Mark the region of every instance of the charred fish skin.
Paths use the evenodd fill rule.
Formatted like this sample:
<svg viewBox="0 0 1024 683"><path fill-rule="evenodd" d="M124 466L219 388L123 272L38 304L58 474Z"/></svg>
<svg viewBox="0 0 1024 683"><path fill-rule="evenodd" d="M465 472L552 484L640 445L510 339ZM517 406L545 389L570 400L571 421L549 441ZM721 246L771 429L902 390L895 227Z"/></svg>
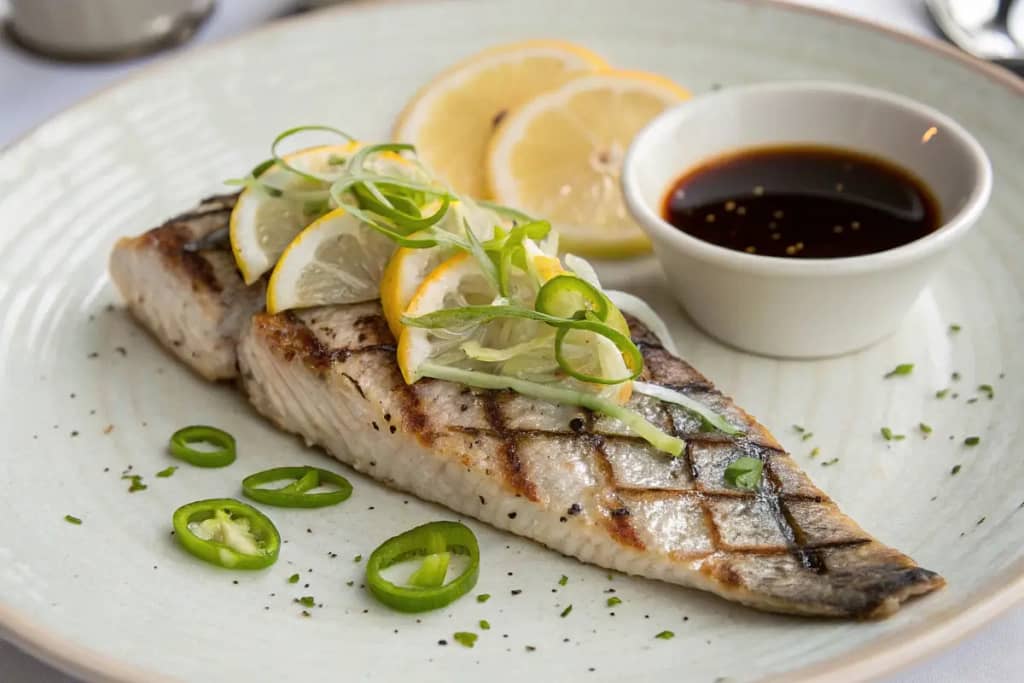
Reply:
<svg viewBox="0 0 1024 683"><path fill-rule="evenodd" d="M197 207L137 237L121 239L112 251L109 269L114 282L131 312L162 344L205 379L226 380L237 377L236 346L242 328L254 314L264 307L264 283L246 287L238 272L225 235L237 194L213 196L203 200Z"/></svg>
<svg viewBox="0 0 1024 683"><path fill-rule="evenodd" d="M382 482L544 544L563 553L602 566L710 591L760 609L806 615L864 618L888 616L907 599L942 587L943 580L865 533L808 480L770 433L689 365L668 353L653 334L634 323L633 334L645 357L644 379L677 389L714 407L746 430L741 439L703 430L701 421L680 408L638 396L631 407L688 443L681 458L669 458L635 437L618 421L570 407L545 404L508 392L485 392L434 380L405 385L394 361L395 344L375 302L270 316L264 313L264 284L245 287L223 239L235 195L208 198L195 209L135 238L120 240L111 257L111 274L134 316L186 364L208 380L237 378L257 409L280 426ZM765 461L764 486L755 494L725 487L723 473L728 464L744 454Z"/></svg>
<svg viewBox="0 0 1024 683"><path fill-rule="evenodd" d="M716 407L745 429L740 438L703 430L702 422L682 409L641 396L631 406L688 443L681 458L671 458L633 436L620 422L576 408L546 404L509 392L480 391L432 379L406 386L394 361L394 342L375 302L253 317L238 346L242 386L257 409L279 426L380 481L593 564L708 591L762 610L803 615L862 618L887 617L909 598L940 588L944 580L868 535L809 480L768 432L694 369L665 351L651 334L636 324L633 331L646 359L645 380L671 386ZM724 484L724 468L741 455L759 458L765 463L764 485L755 493L731 489Z"/></svg>

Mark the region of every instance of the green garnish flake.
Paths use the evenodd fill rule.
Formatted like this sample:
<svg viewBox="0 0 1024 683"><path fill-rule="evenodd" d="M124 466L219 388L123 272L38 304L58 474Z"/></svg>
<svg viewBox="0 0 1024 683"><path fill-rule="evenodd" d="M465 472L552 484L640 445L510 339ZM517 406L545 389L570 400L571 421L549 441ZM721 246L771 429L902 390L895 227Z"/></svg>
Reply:
<svg viewBox="0 0 1024 683"><path fill-rule="evenodd" d="M806 441L810 439L814 436L813 432L806 432L802 434L801 439L802 441Z"/></svg>
<svg viewBox="0 0 1024 683"><path fill-rule="evenodd" d="M143 483L143 477L140 475L133 475L123 474L121 477L122 480L129 480L131 483L128 490L129 493L133 493L139 491L146 490L149 486Z"/></svg>
<svg viewBox="0 0 1024 683"><path fill-rule="evenodd" d="M479 626L481 630L489 630L492 628L491 627L490 623L486 620L480 620L479 622Z"/></svg>
<svg viewBox="0 0 1024 683"><path fill-rule="evenodd" d="M991 401L994 397L994 389L991 385L987 384L983 384L978 386L978 390L986 395L986 397Z"/></svg>
<svg viewBox="0 0 1024 683"><path fill-rule="evenodd" d="M933 432L933 428L929 425L925 423L921 422L919 425L919 429L925 438Z"/></svg>
<svg viewBox="0 0 1024 683"><path fill-rule="evenodd" d="M469 648L473 648L478 638L477 634L470 632L457 632L453 634L453 639L465 647Z"/></svg>
<svg viewBox="0 0 1024 683"><path fill-rule="evenodd" d="M297 583L300 579L300 575L297 573L295 573L288 578L288 583L293 584Z"/></svg>
<svg viewBox="0 0 1024 683"><path fill-rule="evenodd" d="M959 381L961 378L961 374L958 372L954 371L951 375L951 379L954 381Z"/></svg>
<svg viewBox="0 0 1024 683"><path fill-rule="evenodd" d="M358 563L362 562L363 557L360 553L353 558L353 562Z"/></svg>
<svg viewBox="0 0 1024 683"><path fill-rule="evenodd" d="M161 478L170 478L179 467L173 465L157 472L155 476Z"/></svg>
<svg viewBox="0 0 1024 683"><path fill-rule="evenodd" d="M660 632L654 636L656 639L669 640L675 636L674 632L667 630L663 630L665 631Z"/></svg>
<svg viewBox="0 0 1024 683"><path fill-rule="evenodd" d="M907 437L902 434L896 434L888 427L882 427L880 430L881 436L887 441L898 441L903 440Z"/></svg>
<svg viewBox="0 0 1024 683"><path fill-rule="evenodd" d="M971 436L964 439L964 445L971 447L978 445L980 442L980 437L976 436Z"/></svg>
<svg viewBox="0 0 1024 683"><path fill-rule="evenodd" d="M944 399L948 394L950 390L949 388L944 388L946 389L939 390L935 392L935 397L938 399Z"/></svg>
<svg viewBox="0 0 1024 683"><path fill-rule="evenodd" d="M914 364L910 363L904 363L898 365L883 376L886 379L897 376L903 376L911 374L914 368Z"/></svg>
<svg viewBox="0 0 1024 683"><path fill-rule="evenodd" d="M956 333L960 332L962 328L961 325L957 324L953 323L955 324L950 324L948 329L950 333Z"/></svg>
<svg viewBox="0 0 1024 683"><path fill-rule="evenodd" d="M310 608L315 607L315 598L312 596L304 596L293 601L305 607Z"/></svg>
<svg viewBox="0 0 1024 683"><path fill-rule="evenodd" d="M561 587L567 585L569 579L566 575L562 575L559 580L558 583Z"/></svg>
<svg viewBox="0 0 1024 683"><path fill-rule="evenodd" d="M799 425L794 424L792 426L795 431L799 433L802 433L807 432L805 428Z"/></svg>
<svg viewBox="0 0 1024 683"><path fill-rule="evenodd" d="M560 614L560 617L564 618L567 617L572 611L573 607L570 603Z"/></svg>
<svg viewBox="0 0 1024 683"><path fill-rule="evenodd" d="M532 645L526 645L524 649L528 652L532 652L536 651L536 647Z"/></svg>
<svg viewBox="0 0 1024 683"><path fill-rule="evenodd" d="M962 465L958 464L953 466L950 472L951 475L955 475L959 473L961 470L961 466Z"/></svg>
<svg viewBox="0 0 1024 683"><path fill-rule="evenodd" d="M484 603L488 601L492 595L488 594L480 594L476 596L476 599L478 603Z"/></svg>
<svg viewBox="0 0 1024 683"><path fill-rule="evenodd" d="M64 520L69 523L75 525L81 525L83 521L79 518L69 514L64 516Z"/></svg>
<svg viewBox="0 0 1024 683"><path fill-rule="evenodd" d="M838 456L833 458L829 460L825 461L824 461L820 464L824 467L835 465L839 460Z"/></svg>
<svg viewBox="0 0 1024 683"><path fill-rule="evenodd" d="M607 599L606 603L608 607L613 607L618 605L622 603L622 600L616 596L612 596Z"/></svg>
<svg viewBox="0 0 1024 683"><path fill-rule="evenodd" d="M814 458L818 456L820 453L820 448L818 447L814 447L811 451L809 455L810 458Z"/></svg>
<svg viewBox="0 0 1024 683"><path fill-rule="evenodd" d="M758 459L745 456L731 462L724 472L724 479L726 483L735 488L746 490L756 490L760 483L763 470L763 462Z"/></svg>

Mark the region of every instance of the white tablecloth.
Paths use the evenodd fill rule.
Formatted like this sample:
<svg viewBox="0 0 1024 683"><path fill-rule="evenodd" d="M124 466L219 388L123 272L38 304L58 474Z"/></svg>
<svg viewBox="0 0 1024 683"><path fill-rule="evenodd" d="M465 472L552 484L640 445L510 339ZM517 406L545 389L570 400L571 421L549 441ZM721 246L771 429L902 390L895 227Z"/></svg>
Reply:
<svg viewBox="0 0 1024 683"><path fill-rule="evenodd" d="M169 55L165 55L114 65L66 65L33 58L4 43L0 44L0 148L10 143L39 123L75 102L149 63ZM1024 680L1024 608L1018 607L1002 618L948 651L887 679L888 683L958 683L964 681L983 683ZM847 12L915 34L930 36L935 34L920 0L798 0L803 3ZM219 0L216 13L193 41L179 50L237 34L283 13L296 3L292 0ZM0 681L14 683L33 681L44 683L76 683L73 679L22 653L9 644L0 641ZM7 9L5 0L0 0L0 13Z"/></svg>

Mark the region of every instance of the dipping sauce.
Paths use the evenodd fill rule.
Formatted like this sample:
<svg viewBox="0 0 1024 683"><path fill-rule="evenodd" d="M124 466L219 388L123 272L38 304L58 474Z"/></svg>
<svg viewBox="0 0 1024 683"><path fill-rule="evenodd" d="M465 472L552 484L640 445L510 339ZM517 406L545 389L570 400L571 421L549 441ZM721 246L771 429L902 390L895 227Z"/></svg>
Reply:
<svg viewBox="0 0 1024 683"><path fill-rule="evenodd" d="M673 185L666 198L663 214L667 221L687 234L723 247L754 254L798 258L842 258L875 253L901 246L935 231L940 225L937 203L923 183L908 172L880 159L839 148L812 146L758 147L711 160L687 172Z"/></svg>

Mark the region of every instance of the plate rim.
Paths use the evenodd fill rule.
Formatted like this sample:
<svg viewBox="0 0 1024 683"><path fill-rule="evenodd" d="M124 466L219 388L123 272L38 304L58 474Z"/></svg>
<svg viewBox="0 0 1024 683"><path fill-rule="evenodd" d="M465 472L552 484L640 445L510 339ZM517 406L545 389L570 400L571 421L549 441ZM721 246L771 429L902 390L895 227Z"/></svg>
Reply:
<svg viewBox="0 0 1024 683"><path fill-rule="evenodd" d="M838 680L874 680L906 668L964 640L1024 600L1024 558L1011 565L976 591L971 606L947 618L903 629L882 643L871 642L827 660L761 679L765 683L814 683ZM0 601L0 637L29 655L83 681L107 683L178 683L179 679L139 667L95 649L81 645L35 622L24 613ZM25 142L52 121L84 107L140 79L150 78L183 62L206 57L232 45L321 18L326 14L345 14L379 10L389 6L412 5L414 0L351 0L347 4L276 19L254 29L166 57L110 84L60 110L25 131L0 148L0 159ZM727 0L733 4L763 7L775 12L813 15L839 23L867 29L935 53L938 57L958 62L1020 96L1024 96L1024 80L997 66L973 57L944 42L907 33L872 20L841 13L830 9L799 4L794 0ZM427 0L432 5L456 4L465 0Z"/></svg>

